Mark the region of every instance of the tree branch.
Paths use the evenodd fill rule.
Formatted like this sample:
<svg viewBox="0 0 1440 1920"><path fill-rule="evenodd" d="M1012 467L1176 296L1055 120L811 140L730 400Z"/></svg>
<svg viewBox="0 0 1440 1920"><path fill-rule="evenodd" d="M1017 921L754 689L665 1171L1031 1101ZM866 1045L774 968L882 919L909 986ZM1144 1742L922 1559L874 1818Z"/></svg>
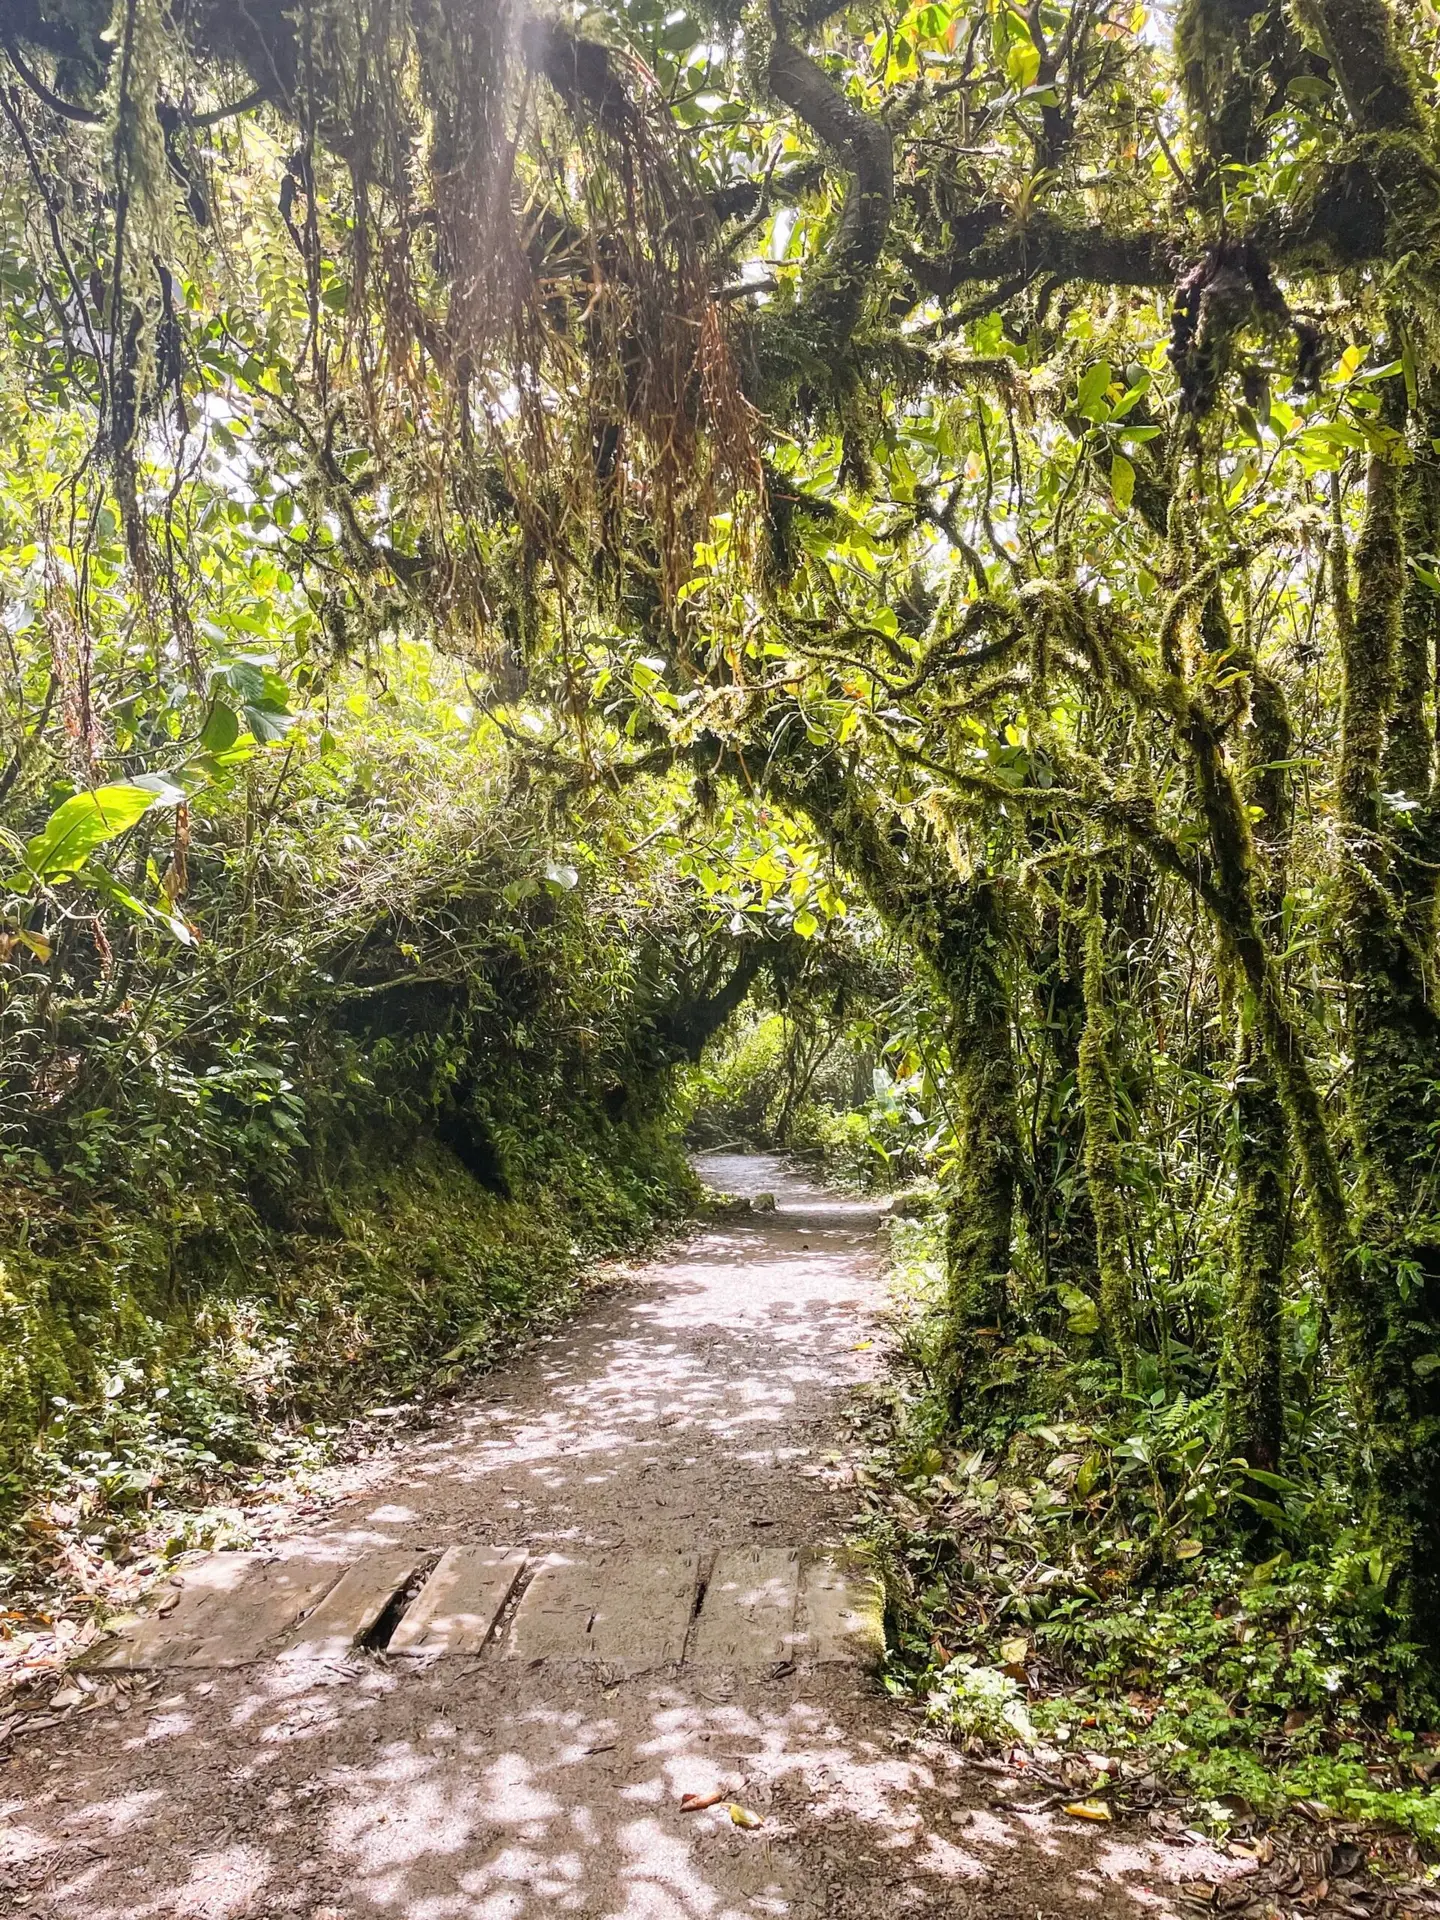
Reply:
<svg viewBox="0 0 1440 1920"><path fill-rule="evenodd" d="M855 108L809 55L788 40L778 20L769 62L770 91L804 121L811 131L849 167L852 176L835 236L825 254L807 278L797 313L787 317L789 325L798 325L812 336L811 344L824 353L845 349L854 331L868 286L888 236L894 201L893 157L890 131Z"/></svg>

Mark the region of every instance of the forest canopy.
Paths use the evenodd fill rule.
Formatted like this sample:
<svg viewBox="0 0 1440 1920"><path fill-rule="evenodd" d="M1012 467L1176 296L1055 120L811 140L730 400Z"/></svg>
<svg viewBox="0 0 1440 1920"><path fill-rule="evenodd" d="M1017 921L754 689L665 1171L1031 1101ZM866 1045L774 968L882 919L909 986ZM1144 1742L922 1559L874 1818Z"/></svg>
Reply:
<svg viewBox="0 0 1440 1920"><path fill-rule="evenodd" d="M1440 1028L1435 997L1440 835L1440 197L1434 12L1379 0L1184 0L1173 12L1112 0L533 8L508 0L8 1L3 14L3 587L6 615L6 1094L12 1152L101 1104L72 1050L154 1059L153 1007L178 1023L227 942L266 968L327 952L301 878L257 921L281 820L286 859L321 885L355 779L384 785L384 755L348 721L424 649L460 732L503 759L530 850L487 884L520 918L567 902L584 867L560 842L599 846L648 1041L626 1016L592 1088L601 1125L625 1109L616 1089L697 1053L762 974L784 1001L808 968L832 985L858 924L916 969L893 1056L944 1205L945 1295L925 1364L942 1430L1020 1421L1085 1398L1184 1430L1135 1537L1134 1579L1177 1580L1213 1533L1255 1563L1318 1554L1330 1604L1387 1641L1396 1685L1424 1697L1440 1622ZM225 940L194 904L191 848L208 843L224 873ZM477 977L445 931L453 991Z"/></svg>

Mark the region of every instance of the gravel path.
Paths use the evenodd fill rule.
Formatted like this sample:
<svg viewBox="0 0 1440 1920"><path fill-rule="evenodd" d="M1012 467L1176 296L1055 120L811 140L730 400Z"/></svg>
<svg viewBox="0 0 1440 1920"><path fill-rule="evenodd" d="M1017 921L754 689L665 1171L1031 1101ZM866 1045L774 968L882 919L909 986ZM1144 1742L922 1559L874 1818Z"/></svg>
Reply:
<svg viewBox="0 0 1440 1920"><path fill-rule="evenodd" d="M317 1920L524 1920L558 1914L613 1920L742 1920L742 1916L985 1916L990 1920L1173 1915L1174 1882L1219 1866L1204 1848L1177 1852L1125 1828L1099 1834L1056 1816L1008 1809L1026 1790L927 1740L867 1676L835 1668L768 1679L695 1670L625 1679L592 1669L444 1659L423 1669L364 1654L339 1667L170 1674L126 1712L93 1711L26 1738L0 1768L0 1911L76 1920L252 1920L294 1914ZM879 1366L873 1342L881 1297L874 1209L809 1188L772 1159L710 1155L701 1170L718 1187L777 1193L779 1210L715 1226L449 1405L434 1428L345 1473L338 1503L305 1536L354 1548L481 1541L547 1548L797 1546L838 1541L853 1503L843 1407ZM722 1789L728 1801L683 1814L680 1796ZM753 1828L734 1823L728 1799L760 1818Z"/></svg>

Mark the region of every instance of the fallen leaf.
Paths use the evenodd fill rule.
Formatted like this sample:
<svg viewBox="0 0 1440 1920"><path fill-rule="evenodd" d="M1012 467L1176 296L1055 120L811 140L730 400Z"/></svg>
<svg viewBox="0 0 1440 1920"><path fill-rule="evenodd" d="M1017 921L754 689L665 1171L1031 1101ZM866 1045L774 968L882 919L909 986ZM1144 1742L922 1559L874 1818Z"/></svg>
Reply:
<svg viewBox="0 0 1440 1920"><path fill-rule="evenodd" d="M865 1340L854 1344L852 1351L863 1351L872 1348L874 1344L873 1340Z"/></svg>
<svg viewBox="0 0 1440 1920"><path fill-rule="evenodd" d="M725 1798L724 1789L717 1789L705 1794L687 1793L681 1798L680 1811L693 1812L707 1809L716 1805Z"/></svg>
<svg viewBox="0 0 1440 1920"><path fill-rule="evenodd" d="M1022 1635L1008 1638L1000 1642L1000 1650L1003 1665L1019 1665L1024 1663L1029 1650L1029 1642L1027 1637Z"/></svg>
<svg viewBox="0 0 1440 1920"><path fill-rule="evenodd" d="M763 1826L764 1822L761 1816L733 1801L728 1808L730 1819L734 1825L743 1829L757 1829Z"/></svg>
<svg viewBox="0 0 1440 1920"><path fill-rule="evenodd" d="M1177 1543L1175 1550L1177 1560L1186 1561L1199 1557L1204 1550L1202 1541L1193 1539L1184 1539Z"/></svg>
<svg viewBox="0 0 1440 1920"><path fill-rule="evenodd" d="M81 1689L73 1685L67 1685L60 1688L50 1699L49 1706L52 1711L60 1711L81 1704L85 1697Z"/></svg>
<svg viewBox="0 0 1440 1920"><path fill-rule="evenodd" d="M1081 1801L1066 1804L1062 1810L1067 1816L1098 1822L1110 1822L1113 1816L1108 1805L1100 1801Z"/></svg>
<svg viewBox="0 0 1440 1920"><path fill-rule="evenodd" d="M1296 1803L1298 1809L1318 1825L1335 1819L1334 1811L1324 1802L1314 1799L1302 1799Z"/></svg>

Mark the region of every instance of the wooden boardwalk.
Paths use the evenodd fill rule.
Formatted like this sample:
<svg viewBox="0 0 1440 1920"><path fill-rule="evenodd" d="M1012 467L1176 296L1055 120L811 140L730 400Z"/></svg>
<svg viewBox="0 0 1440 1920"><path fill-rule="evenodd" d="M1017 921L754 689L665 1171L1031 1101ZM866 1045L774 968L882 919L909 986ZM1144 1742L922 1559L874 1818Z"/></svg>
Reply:
<svg viewBox="0 0 1440 1920"><path fill-rule="evenodd" d="M483 1544L460 1544L435 1552L388 1548L349 1562L300 1554L279 1560L244 1554L216 1555L187 1571L154 1608L101 1648L89 1664L108 1669L226 1668L268 1659L336 1662L364 1649L405 1661L461 1655L527 1661L595 1662L620 1675L684 1666L761 1672L787 1663L879 1666L884 1654L883 1593L878 1577L862 1557L832 1550L744 1548L702 1553L611 1552L579 1558Z"/></svg>

